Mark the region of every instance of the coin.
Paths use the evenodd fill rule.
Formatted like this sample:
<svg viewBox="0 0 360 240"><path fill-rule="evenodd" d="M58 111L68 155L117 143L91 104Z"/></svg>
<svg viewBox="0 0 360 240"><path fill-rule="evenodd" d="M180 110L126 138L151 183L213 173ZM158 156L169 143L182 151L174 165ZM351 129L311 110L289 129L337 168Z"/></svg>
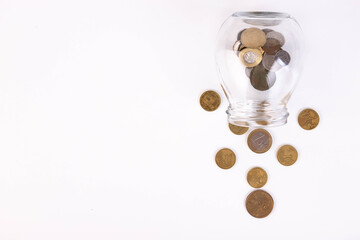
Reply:
<svg viewBox="0 0 360 240"><path fill-rule="evenodd" d="M289 145L282 145L277 152L277 158L280 163L285 166L290 166L294 164L297 160L298 156L298 152L297 151L293 146Z"/></svg>
<svg viewBox="0 0 360 240"><path fill-rule="evenodd" d="M259 167L253 167L247 174L247 180L250 186L254 187L255 188L259 188L263 187L266 183L268 178L267 174L265 170Z"/></svg>
<svg viewBox="0 0 360 240"><path fill-rule="evenodd" d="M257 66L251 71L250 78L251 85L256 89L260 91L265 91L269 89L274 85L276 80L276 76L274 72L271 72L265 69L263 65L262 64Z"/></svg>
<svg viewBox="0 0 360 240"><path fill-rule="evenodd" d="M249 128L247 127L245 127L234 125L230 123L229 124L229 128L231 131L233 133L237 135L242 135L247 132Z"/></svg>
<svg viewBox="0 0 360 240"><path fill-rule="evenodd" d="M216 163L220 168L225 169L227 169L232 168L236 161L236 157L235 153L231 150L227 148L222 148L224 149L219 150L216 155L215 158Z"/></svg>
<svg viewBox="0 0 360 240"><path fill-rule="evenodd" d="M280 50L275 54L276 62L278 62L283 66L285 66L289 64L291 59L291 58L288 52L287 52L283 50Z"/></svg>
<svg viewBox="0 0 360 240"><path fill-rule="evenodd" d="M270 29L266 28L267 29L262 29L262 31L266 34L274 30Z"/></svg>
<svg viewBox="0 0 360 240"><path fill-rule="evenodd" d="M207 111L212 111L216 110L219 106L221 102L221 99L218 93L217 93L214 91L210 90L203 93L200 98L200 104L203 109Z"/></svg>
<svg viewBox="0 0 360 240"><path fill-rule="evenodd" d="M264 53L262 63L264 67L266 70L270 70L273 65L275 61L275 55L272 55Z"/></svg>
<svg viewBox="0 0 360 240"><path fill-rule="evenodd" d="M268 38L266 41L265 45L262 47L265 53L272 55L273 55L278 51L279 51L281 47L279 41L273 38Z"/></svg>
<svg viewBox="0 0 360 240"><path fill-rule="evenodd" d="M269 39L267 38L272 38L278 40L280 44L280 46L283 46L285 44L285 40L284 36L280 33L275 31L271 31L267 33L266 34L266 38Z"/></svg>
<svg viewBox="0 0 360 240"><path fill-rule="evenodd" d="M318 114L315 110L311 109L303 109L305 110L301 111L298 117L298 122L301 127L306 130L311 130L317 127L318 124L320 119Z"/></svg>
<svg viewBox="0 0 360 240"><path fill-rule="evenodd" d="M246 66L245 71L246 76L250 78L250 75L253 68L247 67Z"/></svg>
<svg viewBox="0 0 360 240"><path fill-rule="evenodd" d="M256 66L260 63L262 59L262 55L260 50L258 49L246 48L242 50L241 49L239 56L239 57L243 64L247 67L252 67Z"/></svg>
<svg viewBox="0 0 360 240"><path fill-rule="evenodd" d="M271 147L272 143L272 138L269 132L264 129L255 129L257 130L253 130L249 135L247 141L249 147L253 152L258 153L264 153L268 151Z"/></svg>
<svg viewBox="0 0 360 240"><path fill-rule="evenodd" d="M263 190L256 190L252 192L251 192L246 199L246 208L250 215L256 218L263 218L269 215L273 209L274 203L273 199L270 194Z"/></svg>
<svg viewBox="0 0 360 240"><path fill-rule="evenodd" d="M265 44L266 40L266 36L264 32L258 28L249 28L242 32L241 37L241 39L240 37L242 44L249 48L257 48L261 47Z"/></svg>

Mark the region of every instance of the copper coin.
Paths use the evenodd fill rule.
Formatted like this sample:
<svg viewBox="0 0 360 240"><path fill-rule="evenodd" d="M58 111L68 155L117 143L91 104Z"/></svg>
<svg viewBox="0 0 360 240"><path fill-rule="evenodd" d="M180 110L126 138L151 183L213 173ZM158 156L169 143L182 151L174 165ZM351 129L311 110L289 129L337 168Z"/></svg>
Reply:
<svg viewBox="0 0 360 240"><path fill-rule="evenodd" d="M305 110L301 111L298 117L298 122L301 127L306 130L311 130L315 128L316 128L319 123L320 119L318 114L315 110L311 109L303 109Z"/></svg>
<svg viewBox="0 0 360 240"><path fill-rule="evenodd" d="M262 64L260 64L253 69L250 74L250 81L252 86L256 89L260 91L265 91L269 89L274 85L276 80L276 76L274 72L269 72L271 71L266 70Z"/></svg>
<svg viewBox="0 0 360 240"><path fill-rule="evenodd" d="M290 166L294 164L297 160L298 156L298 152L297 151L293 146L289 145L284 145L280 147L277 153L277 158L280 163L285 166Z"/></svg>
<svg viewBox="0 0 360 240"><path fill-rule="evenodd" d="M256 218L263 218L269 215L273 209L274 203L273 199L270 194L263 190L256 190L252 192L251 192L246 199L246 208L250 215Z"/></svg>
<svg viewBox="0 0 360 240"><path fill-rule="evenodd" d="M259 167L253 167L247 174L247 180L250 186L254 187L255 188L259 188L263 187L266 183L268 178L267 174L265 170Z"/></svg>
<svg viewBox="0 0 360 240"><path fill-rule="evenodd" d="M236 157L235 153L231 150L227 148L222 148L224 149L219 150L216 155L215 158L216 163L220 168L224 169L228 169L234 166L234 165L236 161Z"/></svg>
<svg viewBox="0 0 360 240"><path fill-rule="evenodd" d="M221 102L221 99L218 93L217 93L214 91L210 90L203 93L200 98L200 104L203 109L207 111L212 111L216 110L219 106Z"/></svg>
<svg viewBox="0 0 360 240"><path fill-rule="evenodd" d="M268 38L266 41L265 45L262 47L265 53L272 55L276 54L276 52L280 50L281 46L278 40L277 40L273 38Z"/></svg>
<svg viewBox="0 0 360 240"><path fill-rule="evenodd" d="M229 124L229 128L231 131L233 133L237 135L242 135L247 132L249 128L247 127L245 127L234 125L230 123Z"/></svg>
<svg viewBox="0 0 360 240"><path fill-rule="evenodd" d="M242 32L241 37L241 39L240 37L242 44L249 48L257 48L261 47L265 44L266 40L266 36L264 32L261 29L257 28L249 28Z"/></svg>
<svg viewBox="0 0 360 240"><path fill-rule="evenodd" d="M268 151L271 147L272 143L272 138L269 132L264 129L255 129L257 130L253 130L249 135L247 141L249 147L253 152L258 153L264 153Z"/></svg>
<svg viewBox="0 0 360 240"><path fill-rule="evenodd" d="M282 46L285 44L285 40L284 36L280 33L275 31L271 31L266 33L266 37L267 39L269 38L273 38L279 41L281 47Z"/></svg>
<svg viewBox="0 0 360 240"><path fill-rule="evenodd" d="M288 52L287 52L283 50L279 50L275 55L276 61L282 65L283 66L285 66L289 64L291 59L291 58Z"/></svg>

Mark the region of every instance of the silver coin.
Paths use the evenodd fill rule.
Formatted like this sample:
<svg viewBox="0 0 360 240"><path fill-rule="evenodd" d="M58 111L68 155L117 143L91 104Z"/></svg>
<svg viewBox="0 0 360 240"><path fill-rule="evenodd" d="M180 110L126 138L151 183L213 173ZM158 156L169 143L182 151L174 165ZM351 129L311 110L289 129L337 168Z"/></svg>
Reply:
<svg viewBox="0 0 360 240"><path fill-rule="evenodd" d="M267 33L266 32L266 37L267 39L272 38L278 40L280 44L280 46L283 46L285 44L285 40L284 36L280 33L275 31L271 31Z"/></svg>
<svg viewBox="0 0 360 240"><path fill-rule="evenodd" d="M288 52L284 51L285 50L281 50L279 51L275 54L276 62L278 62L280 65L285 66L289 64L291 59L291 58Z"/></svg>
<svg viewBox="0 0 360 240"><path fill-rule="evenodd" d="M253 68L251 67L247 67L246 66L245 71L246 76L250 78L250 75Z"/></svg>
<svg viewBox="0 0 360 240"><path fill-rule="evenodd" d="M245 53L243 57L245 62L249 64L255 63L258 59L258 55L255 52L249 51Z"/></svg>
<svg viewBox="0 0 360 240"><path fill-rule="evenodd" d="M262 61L262 63L265 69L269 71L273 71L274 72L280 70L282 66L274 60L276 60L276 55L272 55L264 53Z"/></svg>
<svg viewBox="0 0 360 240"><path fill-rule="evenodd" d="M269 71L266 77L266 80L269 88L270 88L275 84L276 80L276 74L274 72L270 71Z"/></svg>
<svg viewBox="0 0 360 240"><path fill-rule="evenodd" d="M274 30L267 28L261 30L266 34Z"/></svg>

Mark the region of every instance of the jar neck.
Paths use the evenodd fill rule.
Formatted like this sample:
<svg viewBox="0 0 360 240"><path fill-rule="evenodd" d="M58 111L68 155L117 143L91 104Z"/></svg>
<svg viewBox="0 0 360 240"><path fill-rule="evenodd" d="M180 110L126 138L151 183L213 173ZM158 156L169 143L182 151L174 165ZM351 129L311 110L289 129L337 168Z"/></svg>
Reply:
<svg viewBox="0 0 360 240"><path fill-rule="evenodd" d="M275 104L260 102L249 102L251 103L232 104L229 106L227 111L229 123L236 125L242 126L261 127L268 127L279 126L283 125L287 123L287 119L289 115L285 104Z"/></svg>

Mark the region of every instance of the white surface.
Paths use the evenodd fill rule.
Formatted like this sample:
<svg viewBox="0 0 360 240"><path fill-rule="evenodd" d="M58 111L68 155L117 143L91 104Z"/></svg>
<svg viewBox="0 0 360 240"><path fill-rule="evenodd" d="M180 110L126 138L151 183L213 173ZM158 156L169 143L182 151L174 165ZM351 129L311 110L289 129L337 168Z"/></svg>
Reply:
<svg viewBox="0 0 360 240"><path fill-rule="evenodd" d="M70 0L60 1L20 0L3 1L0 6L0 240L111 239L230 239L360 239L359 216L360 212L359 175L360 170L359 123L360 80L359 75L359 1L284 1L193 0L161 1L92 1ZM225 110L228 105L218 84L213 53L216 34L222 22L236 10L268 10L289 12L301 23L307 43L307 59L301 81L288 106L291 115L286 126L270 130L274 140L273 148L263 156L252 153L246 145L246 136L234 136L227 129ZM244 201L251 188L246 182L245 175L252 166L261 166L267 170L270 179L264 189L274 195L275 207L270 216L264 219L255 219L246 212ZM297 125L296 116L303 107L313 107L320 113L321 121L317 129L307 132ZM219 110L210 114L202 110L198 103L199 94L208 89L214 89L221 93L223 101ZM282 167L275 158L276 149L283 143L294 144L300 153L298 162L290 167ZM221 170L214 164L214 155L220 147L229 147L235 150L239 161L230 171Z"/></svg>

